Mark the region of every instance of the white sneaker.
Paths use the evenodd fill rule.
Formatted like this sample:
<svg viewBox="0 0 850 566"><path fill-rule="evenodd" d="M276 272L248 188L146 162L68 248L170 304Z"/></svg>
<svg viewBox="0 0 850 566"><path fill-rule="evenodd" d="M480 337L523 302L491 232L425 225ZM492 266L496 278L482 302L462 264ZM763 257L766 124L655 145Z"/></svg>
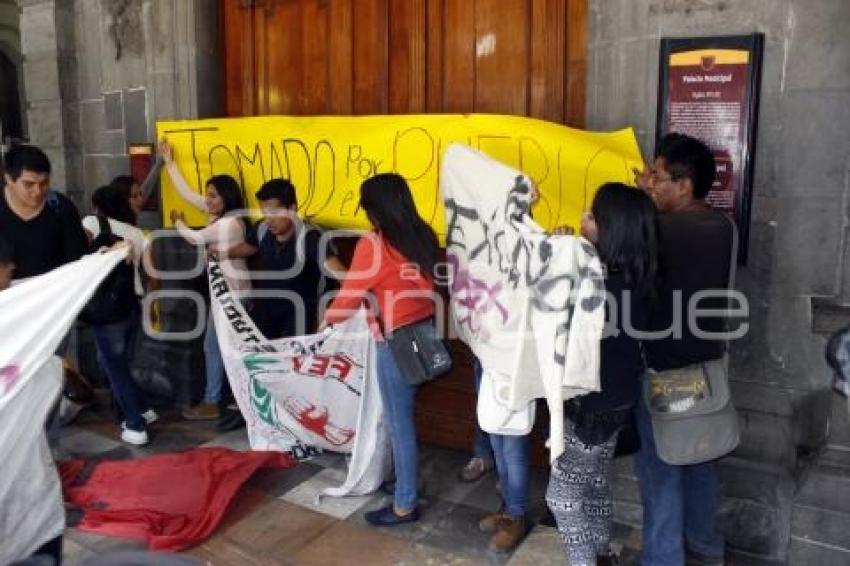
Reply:
<svg viewBox="0 0 850 566"><path fill-rule="evenodd" d="M146 430L138 431L126 428L126 424L122 423L121 441L138 446L146 445L149 440Z"/></svg>
<svg viewBox="0 0 850 566"><path fill-rule="evenodd" d="M152 408L141 414L147 425L151 425L158 420L159 416Z"/></svg>

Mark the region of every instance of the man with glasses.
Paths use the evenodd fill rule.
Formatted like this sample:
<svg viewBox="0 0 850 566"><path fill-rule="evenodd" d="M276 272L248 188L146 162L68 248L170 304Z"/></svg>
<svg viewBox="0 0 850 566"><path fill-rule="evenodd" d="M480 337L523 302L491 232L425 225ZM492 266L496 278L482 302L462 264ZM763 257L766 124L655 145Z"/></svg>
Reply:
<svg viewBox="0 0 850 566"><path fill-rule="evenodd" d="M650 194L659 210L660 250L660 277L657 301L651 316L650 331L656 331L660 337L643 341L649 371L671 370L723 357L725 342L697 337L702 334L723 332L725 320L721 317L699 317L693 329L687 311L692 297L701 291L727 288L733 237L732 223L723 214L710 208L705 199L715 179L715 163L712 153L705 144L687 135L673 133L664 137L658 147L654 161L648 170L636 173L636 184ZM636 464L644 508L642 564L656 566L691 564L723 565L724 541L717 529L716 521L720 493L715 462L684 466L669 465L659 458L654 442L651 419L644 400L640 400L637 412L637 424L641 442ZM700 301L700 307L709 308L706 301Z"/></svg>

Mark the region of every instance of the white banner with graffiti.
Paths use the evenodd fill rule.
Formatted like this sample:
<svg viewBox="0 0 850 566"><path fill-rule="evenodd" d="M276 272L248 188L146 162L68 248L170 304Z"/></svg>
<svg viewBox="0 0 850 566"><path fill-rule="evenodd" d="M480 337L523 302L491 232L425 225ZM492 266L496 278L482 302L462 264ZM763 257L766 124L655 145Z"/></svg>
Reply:
<svg viewBox="0 0 850 566"><path fill-rule="evenodd" d="M100 283L119 262L126 258L127 249L90 255L40 276L31 278L0 292L0 411L0 457L3 463L0 479L0 565L24 559L46 542L62 534L65 523L59 478L46 441L45 420L60 391L63 377L61 360L53 354Z"/></svg>
<svg viewBox="0 0 850 566"><path fill-rule="evenodd" d="M365 311L319 334L268 341L256 327L240 301L231 293L218 262L210 258L209 272L212 313L228 377L235 399L245 419L252 449L290 451L299 459L309 458L321 449L351 454L347 479L341 487L326 490L325 494L336 496L365 494L374 491L382 481L389 454L386 434L381 423L381 405L374 362L374 343L367 325Z"/></svg>
<svg viewBox="0 0 850 566"><path fill-rule="evenodd" d="M457 332L481 361L486 389L494 395L479 397L480 424L491 432L500 432L498 422L506 423L503 434L521 434L506 424L517 419L523 423L535 398L546 398L550 412L550 456L553 461L563 450L563 401L567 398L599 389L599 347L604 325L604 273L594 247L582 237L548 235L531 217L530 211L537 189L527 175L462 144L452 144L445 152L441 172L441 190L447 217L447 260L452 267L451 308Z"/></svg>

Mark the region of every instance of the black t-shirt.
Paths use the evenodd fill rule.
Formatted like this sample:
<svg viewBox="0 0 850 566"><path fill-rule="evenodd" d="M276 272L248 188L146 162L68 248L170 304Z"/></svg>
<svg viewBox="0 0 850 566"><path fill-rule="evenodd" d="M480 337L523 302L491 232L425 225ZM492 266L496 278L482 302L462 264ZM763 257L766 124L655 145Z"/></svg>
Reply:
<svg viewBox="0 0 850 566"><path fill-rule="evenodd" d="M267 298L257 297L252 299L254 319L261 332L269 339L303 334L313 332L316 322L319 290L333 286L333 280L325 279L321 271L320 261L336 254L335 248L329 244L326 254L321 251L321 230L314 225L303 223L293 236L284 242L279 242L271 232L256 229L249 232L247 241L258 248L260 270L278 273L273 279L258 276L254 278L254 289L292 292L292 297ZM297 319L297 300L303 301L305 326L300 329Z"/></svg>
<svg viewBox="0 0 850 566"><path fill-rule="evenodd" d="M15 264L15 278L20 279L43 274L69 262L79 259L87 251L88 241L82 226L80 216L75 205L66 197L58 192L52 191L48 194L48 200L41 212L32 219L24 221L9 208L4 187L0 193L0 231L13 247L13 260Z"/></svg>
<svg viewBox="0 0 850 566"><path fill-rule="evenodd" d="M649 367L659 371L676 368L721 357L725 346L725 341L696 337L689 323L688 308L691 298L698 292L706 290L724 291L728 285L732 236L732 222L720 212L707 210L663 214L659 216L660 234L660 273L659 298L650 318L649 329L655 331L669 329L674 322L674 303L681 304L681 319L675 326L681 329L681 338L670 335L662 339L644 341ZM725 326L724 316L697 318L697 329L702 332L721 333ZM696 305L701 309L723 309L728 304L724 298L702 299ZM674 296L674 291L681 291L681 300Z"/></svg>
<svg viewBox="0 0 850 566"><path fill-rule="evenodd" d="M610 300L605 304L606 330L610 324L611 333L602 339L600 346L600 381L601 391L582 396L580 402L582 411L603 411L622 407L636 403L640 388L640 377L644 370L644 364L639 341L631 330L644 330L647 326L651 309L650 299L642 296L631 289L620 271L609 271L605 280L605 286Z"/></svg>

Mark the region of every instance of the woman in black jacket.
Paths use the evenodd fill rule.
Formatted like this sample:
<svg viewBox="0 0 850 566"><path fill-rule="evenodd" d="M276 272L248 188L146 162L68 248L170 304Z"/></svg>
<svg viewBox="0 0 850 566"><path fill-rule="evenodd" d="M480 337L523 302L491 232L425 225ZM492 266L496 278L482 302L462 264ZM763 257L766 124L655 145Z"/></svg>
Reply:
<svg viewBox="0 0 850 566"><path fill-rule="evenodd" d="M548 505L556 519L564 549L572 566L610 564L609 549L612 514L610 471L618 432L629 421L640 391L640 378L645 368L635 330L645 328L653 298L657 268L657 213L651 199L643 192L619 183L606 183L596 194L591 209L582 218L582 236L593 242L606 269L606 327L600 347L600 391L569 400L565 413L565 451L553 465L546 497Z"/></svg>

